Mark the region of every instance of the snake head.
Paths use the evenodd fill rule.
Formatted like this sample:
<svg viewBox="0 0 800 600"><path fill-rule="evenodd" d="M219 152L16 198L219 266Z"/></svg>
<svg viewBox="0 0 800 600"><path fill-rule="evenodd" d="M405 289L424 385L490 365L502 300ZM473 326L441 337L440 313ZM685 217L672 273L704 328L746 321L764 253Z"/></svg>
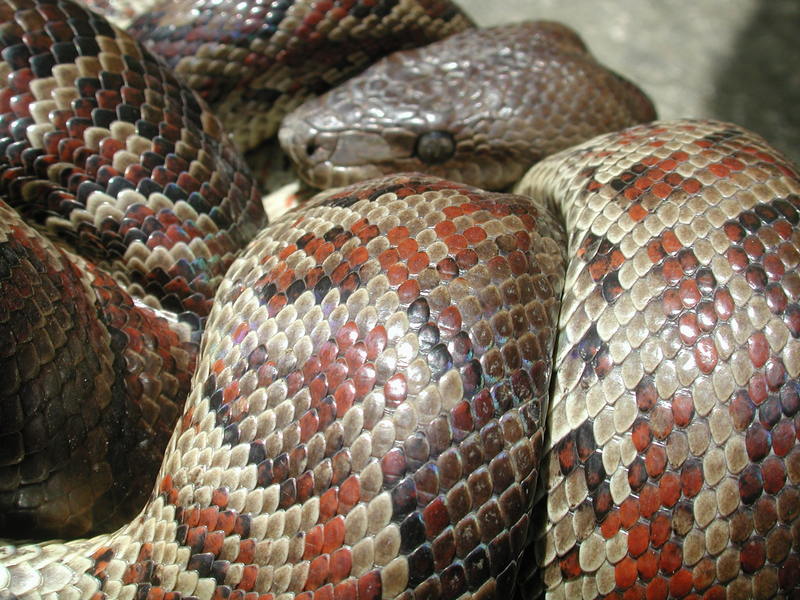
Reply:
<svg viewBox="0 0 800 600"><path fill-rule="evenodd" d="M656 118L652 103L636 86L597 63L575 32L558 23L538 21L465 32L422 48L393 54L341 86L300 106L285 119L278 135L282 146L293 160L300 177L315 187L342 186L359 180L402 171L419 171L489 189L506 189L540 158L601 133Z"/></svg>

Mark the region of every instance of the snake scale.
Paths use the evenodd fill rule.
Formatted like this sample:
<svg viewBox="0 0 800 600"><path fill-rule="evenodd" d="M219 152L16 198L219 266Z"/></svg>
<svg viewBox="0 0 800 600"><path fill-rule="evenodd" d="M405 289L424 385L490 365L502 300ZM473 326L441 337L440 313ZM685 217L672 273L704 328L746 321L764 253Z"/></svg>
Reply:
<svg viewBox="0 0 800 600"><path fill-rule="evenodd" d="M598 137L541 160L508 195L420 174L393 174L323 194L267 226L256 186L216 117L161 63L119 29L69 1L6 0L0 7L5 86L1 90L0 255L3 419L0 428L0 522L6 535L40 530L65 536L122 526L83 540L0 546L0 597L297 600L552 598L795 598L800 592L800 453L798 449L800 394L800 181L797 170L759 137L735 125L710 121L653 122ZM271 33L328 21L280 1ZM441 35L470 25L455 9L423 1L408 13L418 19L426 6L443 19ZM201 59L249 56L235 36L221 46L186 44ZM392 3L347 4L372 22L392 13ZM148 462L170 438L154 489ZM199 37L173 23L179 39L194 43ZM138 517L123 516L149 497Z"/></svg>

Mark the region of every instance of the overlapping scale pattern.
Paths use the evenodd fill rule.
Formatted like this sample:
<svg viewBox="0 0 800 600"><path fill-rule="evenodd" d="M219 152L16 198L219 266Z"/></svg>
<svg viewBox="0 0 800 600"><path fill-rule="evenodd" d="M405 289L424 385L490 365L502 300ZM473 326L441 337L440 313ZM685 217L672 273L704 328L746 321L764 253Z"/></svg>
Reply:
<svg viewBox="0 0 800 600"><path fill-rule="evenodd" d="M638 127L597 139L548 159L528 173L519 190L558 204L566 220L571 257L562 310L541 499L543 526L537 554L548 598L793 598L800 592L798 548L800 463L798 404L800 364L800 183L796 170L756 135L724 122L680 121Z"/></svg>
<svg viewBox="0 0 800 600"><path fill-rule="evenodd" d="M6 549L0 572L23 589L46 564L63 575L63 593L75 588L137 595L142 598L185 597L336 599L499 597L513 589L519 556L530 540L530 514L537 478L563 264L559 224L525 197L488 193L425 176L402 175L343 189L266 228L231 268L219 291L207 327L193 389L162 468L155 498L138 518L116 535L60 547Z"/></svg>
<svg viewBox="0 0 800 600"><path fill-rule="evenodd" d="M161 317L148 308L137 306L112 279L77 257L60 250L28 226L5 203L0 203L0 448L0 531L7 536L78 536L94 529L110 529L124 524L144 504L188 389L195 365L196 349L189 327Z"/></svg>
<svg viewBox="0 0 800 600"><path fill-rule="evenodd" d="M265 222L259 193L243 163L204 104L133 39L98 16L75 3L27 0L0 3L0 173L0 193L24 216L48 227L86 256L125 268L134 292L159 300L165 308L207 315L215 287L238 251Z"/></svg>
<svg viewBox="0 0 800 600"><path fill-rule="evenodd" d="M504 190L516 183L537 160L599 134L655 119L655 108L641 89L596 61L576 32L559 22L531 21L466 31L427 46L392 54L318 99L310 100L286 117L280 131L280 143L295 163L298 175L316 187L325 188L400 171L421 171L488 189Z"/></svg>
<svg viewBox="0 0 800 600"><path fill-rule="evenodd" d="M148 497L157 466L187 393L196 354L196 334L207 314L217 285L236 254L265 222L260 196L243 163L203 103L133 39L76 3L25 0L0 3L0 193L3 197L2 315L3 357L3 452L0 491L1 533L29 537L74 536L127 523ZM20 221L7 204L40 231L47 231L84 258L69 258ZM176 314L158 313L144 304L170 310ZM135 305L129 292L144 300Z"/></svg>
<svg viewBox="0 0 800 600"><path fill-rule="evenodd" d="M420 46L473 26L472 21L451 0L273 0L266 2L245 2L210 0L161 1L134 22L130 29L147 47L160 56L212 105L241 150L249 150L275 134L282 117L307 98L322 93L357 73L379 58L399 49Z"/></svg>

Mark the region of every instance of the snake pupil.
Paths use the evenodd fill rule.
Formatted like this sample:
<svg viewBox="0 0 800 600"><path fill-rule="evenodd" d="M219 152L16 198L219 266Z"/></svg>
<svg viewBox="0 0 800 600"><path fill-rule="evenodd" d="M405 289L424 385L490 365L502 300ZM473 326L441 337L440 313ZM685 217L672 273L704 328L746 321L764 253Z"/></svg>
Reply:
<svg viewBox="0 0 800 600"><path fill-rule="evenodd" d="M455 151L455 142L451 134L445 131L430 131L419 136L416 147L416 155L424 162L428 164L437 164L443 162L452 157Z"/></svg>

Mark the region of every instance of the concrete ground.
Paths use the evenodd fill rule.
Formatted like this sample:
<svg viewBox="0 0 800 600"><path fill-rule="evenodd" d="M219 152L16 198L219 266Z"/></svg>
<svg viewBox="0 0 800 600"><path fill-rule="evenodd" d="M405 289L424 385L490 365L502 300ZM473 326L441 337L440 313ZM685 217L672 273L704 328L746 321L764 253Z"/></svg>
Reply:
<svg viewBox="0 0 800 600"><path fill-rule="evenodd" d="M709 117L736 122L761 134L776 147L800 164L800 0L554 0L460 0L459 4L482 26L532 19L548 19L562 21L577 30L600 61L639 84L653 98L661 118Z"/></svg>

